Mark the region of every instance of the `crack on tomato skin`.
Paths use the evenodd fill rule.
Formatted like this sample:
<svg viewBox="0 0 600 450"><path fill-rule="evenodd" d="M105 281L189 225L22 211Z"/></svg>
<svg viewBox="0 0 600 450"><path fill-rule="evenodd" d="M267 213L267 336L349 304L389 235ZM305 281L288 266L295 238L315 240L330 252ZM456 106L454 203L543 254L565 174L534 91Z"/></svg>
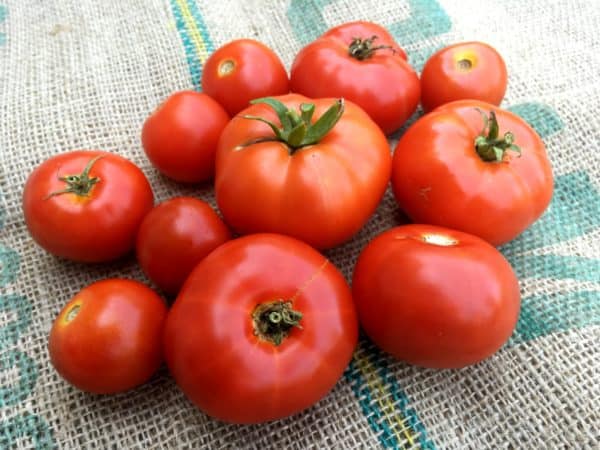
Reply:
<svg viewBox="0 0 600 450"><path fill-rule="evenodd" d="M301 285L290 299L291 302L295 301L302 293L304 291L321 275L329 263L329 261L326 257L325 259L319 268L317 268L313 274Z"/></svg>

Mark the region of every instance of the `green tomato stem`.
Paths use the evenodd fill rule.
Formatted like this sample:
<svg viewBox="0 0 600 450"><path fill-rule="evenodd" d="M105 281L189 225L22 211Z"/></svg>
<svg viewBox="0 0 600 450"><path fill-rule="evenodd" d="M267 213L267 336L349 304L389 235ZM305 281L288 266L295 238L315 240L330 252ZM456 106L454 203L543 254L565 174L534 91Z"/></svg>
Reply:
<svg viewBox="0 0 600 450"><path fill-rule="evenodd" d="M241 117L251 120L257 120L267 124L272 129L274 136L269 140L276 140L284 143L289 147L292 154L300 148L318 143L332 130L344 113L344 99L336 100L332 106L318 119L313 124L312 119L315 109L315 104L300 104L300 114L293 110L287 108L283 103L276 99L267 97L253 100L251 104L258 104L263 103L269 105L276 113L279 119L280 126L264 117L247 115Z"/></svg>
<svg viewBox="0 0 600 450"><path fill-rule="evenodd" d="M98 155L90 160L85 167L81 174L77 175L70 175L58 177L59 180L65 182L67 186L64 189L53 192L45 198L48 198L63 194L70 193L80 196L88 196L93 186L102 180L98 177L91 177L89 176L91 169L95 162L104 155Z"/></svg>
<svg viewBox="0 0 600 450"><path fill-rule="evenodd" d="M514 134L509 131L499 138L499 127L495 112L490 110L489 117L482 111L478 109L477 110L482 116L484 125L482 130L475 140L475 148L480 158L486 162L503 162L505 153L509 150L514 151L520 155L521 151L520 147L514 144L515 138Z"/></svg>

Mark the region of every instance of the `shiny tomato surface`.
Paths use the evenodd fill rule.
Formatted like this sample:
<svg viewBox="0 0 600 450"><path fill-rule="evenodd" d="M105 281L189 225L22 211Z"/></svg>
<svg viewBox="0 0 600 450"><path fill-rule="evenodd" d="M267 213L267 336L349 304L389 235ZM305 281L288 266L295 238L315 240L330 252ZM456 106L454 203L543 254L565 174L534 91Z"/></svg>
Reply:
<svg viewBox="0 0 600 450"><path fill-rule="evenodd" d="M553 175L542 139L524 120L512 113L489 104L472 100L447 103L419 119L399 140L393 157L392 186L394 194L400 206L414 222L440 225L474 234L497 246L512 240L540 217L550 203L553 190ZM482 131L491 112L496 115L498 126L496 142L497 149L512 141L520 150L508 148L497 153ZM478 151L476 141L481 137L485 143Z"/></svg>
<svg viewBox="0 0 600 450"><path fill-rule="evenodd" d="M33 171L27 180L23 194L23 212L28 229L34 240L44 249L57 256L81 262L100 262L113 260L132 250L140 223L153 206L154 197L149 183L142 171L130 161L118 155L99 151L73 151L54 156L44 162Z"/></svg>
<svg viewBox="0 0 600 450"><path fill-rule="evenodd" d="M289 79L283 63L273 50L260 42L250 39L240 39L229 42L218 49L208 58L203 68L202 79L202 90L219 102L232 117L249 105L250 100L261 97L287 94L289 90Z"/></svg>
<svg viewBox="0 0 600 450"><path fill-rule="evenodd" d="M264 104L254 104L229 123L222 134L217 155L215 186L217 202L226 222L240 233L271 232L293 236L319 248L333 247L351 238L366 222L375 210L389 182L391 159L389 145L382 132L362 109L347 101L339 121L319 142L295 149L276 139L270 127L261 121L248 119L240 116L262 117L279 125L279 120L273 109ZM295 94L275 97L292 111L299 111L301 104L315 104L314 120L320 118L336 101L332 99L311 99Z"/></svg>
<svg viewBox="0 0 600 450"><path fill-rule="evenodd" d="M465 233L429 225L412 224L394 228L383 233L369 243L358 258L353 277L353 295L357 308L361 325L367 334L379 347L401 360L418 365L433 368L457 368L476 363L492 355L507 341L515 327L519 315L520 297L518 281L510 265L499 251L481 239Z"/></svg>
<svg viewBox="0 0 600 450"><path fill-rule="evenodd" d="M84 288L67 303L54 322L49 337L49 351L52 364L63 378L79 389L96 394L108 394L129 390L147 381L158 368L162 360L162 332L167 313L166 305L154 291L139 282L123 279L107 279L92 284Z"/></svg>
<svg viewBox="0 0 600 450"><path fill-rule="evenodd" d="M441 105L454 101L471 99L483 101L499 106L504 96L507 85L507 70L503 58L494 48L484 42L464 42L454 44L444 48L433 54L427 61L421 73L421 102L425 111L429 111Z"/></svg>
<svg viewBox="0 0 600 450"><path fill-rule="evenodd" d="M213 178L215 154L220 134L229 120L227 112L214 100L206 94L192 91L182 91L173 94L160 105L146 120L142 129L142 143L146 154L154 166L166 176L180 182L191 183L206 181Z"/></svg>
<svg viewBox="0 0 600 450"><path fill-rule="evenodd" d="M210 416L232 423L258 423L286 417L310 406L327 394L337 382L349 362L358 337L358 325L350 290L343 276L326 258L306 244L285 236L269 234L255 234L230 241L215 250L196 267L186 282L169 313L164 336L165 357L171 372L178 384L191 401Z"/></svg>
<svg viewBox="0 0 600 450"><path fill-rule="evenodd" d="M168 200L156 206L143 220L137 238L136 250L138 262L148 277L162 290L170 295L176 295L187 277L194 267L215 248L230 239L231 235L227 227L213 209L204 201L189 197L177 197Z"/></svg>
<svg viewBox="0 0 600 450"><path fill-rule="evenodd" d="M420 96L419 77L406 60L406 55L386 29L381 26L370 22L361 21L343 24L331 29L301 50L296 57L291 68L290 83L292 91L312 98L329 97L342 97L355 103L367 112L383 131L386 135L398 129L411 115L416 109Z"/></svg>

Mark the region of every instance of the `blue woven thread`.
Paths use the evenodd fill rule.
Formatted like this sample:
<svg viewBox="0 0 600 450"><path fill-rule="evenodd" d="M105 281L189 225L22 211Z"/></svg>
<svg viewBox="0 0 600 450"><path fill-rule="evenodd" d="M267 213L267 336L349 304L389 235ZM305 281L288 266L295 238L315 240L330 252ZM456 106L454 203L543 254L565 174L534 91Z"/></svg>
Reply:
<svg viewBox="0 0 600 450"><path fill-rule="evenodd" d="M17 252L10 248L4 246L0 243L0 287L4 286L14 281L18 272L20 265L20 256Z"/></svg>
<svg viewBox="0 0 600 450"><path fill-rule="evenodd" d="M4 5L0 5L0 23L2 23L5 21L8 14L8 10L6 6ZM0 32L0 45L1 45L5 44L6 40L6 35L4 32Z"/></svg>
<svg viewBox="0 0 600 450"><path fill-rule="evenodd" d="M43 419L36 415L26 413L23 415L17 416L0 422L0 448L4 449L13 448L19 439L29 438L31 443L31 447L37 450L47 450L57 448L51 429Z"/></svg>
<svg viewBox="0 0 600 450"><path fill-rule="evenodd" d="M0 407L10 406L23 401L27 398L33 389L38 379L38 369L36 364L28 355L16 350L11 350L0 354L0 372L5 372L10 369L17 368L19 374L18 381L15 386L3 385L0 386ZM3 379L7 381L10 379L6 375Z"/></svg>
<svg viewBox="0 0 600 450"><path fill-rule="evenodd" d="M554 333L594 325L600 325L600 291L580 291L569 293L556 293L548 295L534 296L523 299L519 321L508 345L512 345L528 341Z"/></svg>
<svg viewBox="0 0 600 450"><path fill-rule="evenodd" d="M32 306L25 296L10 294L8 295L0 295L0 311L9 313L16 312L17 318L5 324L0 327L0 348L5 348L17 342L20 336L29 326L31 322L31 318Z"/></svg>
<svg viewBox="0 0 600 450"><path fill-rule="evenodd" d="M542 138L548 137L560 131L565 127L557 112L547 105L535 102L516 104L507 109L520 116L529 123Z"/></svg>

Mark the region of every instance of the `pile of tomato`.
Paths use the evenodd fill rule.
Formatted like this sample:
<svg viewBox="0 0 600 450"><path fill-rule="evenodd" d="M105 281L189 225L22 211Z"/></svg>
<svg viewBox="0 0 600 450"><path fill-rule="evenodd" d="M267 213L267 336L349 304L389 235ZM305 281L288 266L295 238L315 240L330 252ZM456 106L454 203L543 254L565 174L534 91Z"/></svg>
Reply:
<svg viewBox="0 0 600 450"><path fill-rule="evenodd" d="M49 335L49 356L58 373L77 388L98 394L125 391L147 381L163 361L188 399L209 415L233 423L253 423L279 419L309 407L329 392L345 370L357 343L360 326L375 344L401 361L433 368L457 368L476 363L496 352L512 334L520 311L519 283L510 264L495 247L513 239L540 217L551 200L553 180L543 141L521 118L499 107L507 85L507 68L498 52L482 42L459 43L438 51L427 62L419 77L407 61L406 54L384 27L369 22L353 22L333 28L298 52L289 75L277 55L263 44L247 39L230 42L212 54L203 68L202 92L175 92L146 119L141 134L144 152L161 173L182 183L213 182L220 215L201 199L176 197L155 206L151 186L140 169L120 155L99 151L73 151L52 157L34 170L25 184L23 206L26 224L36 243L56 256L82 262L107 262L135 250L141 268L163 295L175 299L170 308L156 291L136 280L106 279L83 288L60 312ZM320 251L349 241L373 214L390 183L399 206L415 223L386 230L365 246L355 266L351 288L338 269ZM426 113L403 133L392 154L386 135L397 130L414 114L420 102Z"/></svg>

